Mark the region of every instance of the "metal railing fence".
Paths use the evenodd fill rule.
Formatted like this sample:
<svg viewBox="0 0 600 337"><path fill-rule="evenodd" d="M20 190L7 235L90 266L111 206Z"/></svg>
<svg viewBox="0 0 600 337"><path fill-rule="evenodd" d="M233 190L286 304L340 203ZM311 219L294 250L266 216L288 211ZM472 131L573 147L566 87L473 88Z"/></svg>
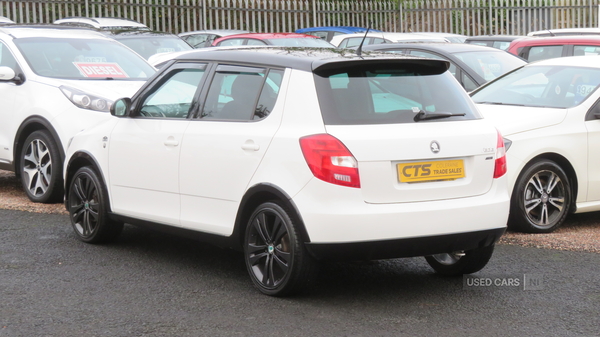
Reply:
<svg viewBox="0 0 600 337"><path fill-rule="evenodd" d="M244 29L257 32L284 32L306 27L338 25L366 27L370 25L374 28L386 31L434 31L456 33L468 35L495 34L509 34L522 35L534 30L574 27L598 27L599 0L17 0L0 0L0 16L5 16L18 23L51 23L60 18L72 16L103 17L120 17L132 19L143 23L155 30L177 33L203 29Z"/></svg>

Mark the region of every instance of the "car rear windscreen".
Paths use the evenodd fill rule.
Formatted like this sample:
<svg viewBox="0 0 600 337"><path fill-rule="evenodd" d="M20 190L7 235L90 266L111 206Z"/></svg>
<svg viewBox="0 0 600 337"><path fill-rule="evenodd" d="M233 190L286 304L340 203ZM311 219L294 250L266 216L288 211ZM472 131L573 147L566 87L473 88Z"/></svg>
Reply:
<svg viewBox="0 0 600 337"><path fill-rule="evenodd" d="M411 63L387 66L384 62L366 65L355 64L349 68L342 67L314 73L320 104L325 124L330 125L347 125L403 123L468 120L481 118L465 91L449 72L441 73L432 67ZM433 116L445 116L441 118L422 119L414 118L417 114Z"/></svg>

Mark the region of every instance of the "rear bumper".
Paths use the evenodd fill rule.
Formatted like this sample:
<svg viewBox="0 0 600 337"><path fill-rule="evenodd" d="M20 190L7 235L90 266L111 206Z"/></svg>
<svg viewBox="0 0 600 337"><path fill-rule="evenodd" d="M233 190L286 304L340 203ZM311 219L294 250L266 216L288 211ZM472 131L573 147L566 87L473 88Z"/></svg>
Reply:
<svg viewBox="0 0 600 337"><path fill-rule="evenodd" d="M367 260L422 256L466 250L490 246L498 241L505 231L505 228L497 228L488 230L432 236L379 241L344 243L322 244L307 243L306 247L311 255L320 259L343 260Z"/></svg>
<svg viewBox="0 0 600 337"><path fill-rule="evenodd" d="M484 194L466 198L446 199L422 202L387 204L369 204L364 202L360 190L330 184L314 179L298 194L292 198L301 216L307 235L305 242L315 245L346 245L360 247L362 243L368 245L373 243L400 242L405 239L412 240L416 238L451 237L457 233L484 232L490 230L504 231L508 219L510 198L507 191L505 176L494 181L490 190Z"/></svg>

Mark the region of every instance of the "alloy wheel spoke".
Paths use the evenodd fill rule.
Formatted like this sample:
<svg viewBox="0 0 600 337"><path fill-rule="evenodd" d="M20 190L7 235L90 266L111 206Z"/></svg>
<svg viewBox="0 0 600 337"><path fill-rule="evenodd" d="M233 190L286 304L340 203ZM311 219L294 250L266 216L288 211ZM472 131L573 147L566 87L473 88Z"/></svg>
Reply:
<svg viewBox="0 0 600 337"><path fill-rule="evenodd" d="M529 186L530 185L535 188L538 192L538 193L542 194L544 192L543 188L543 184L540 178L538 173L537 173L531 178Z"/></svg>
<svg viewBox="0 0 600 337"><path fill-rule="evenodd" d="M273 243L280 243L281 239L287 234L287 230L284 223L281 218L277 215L276 219L272 237L273 239Z"/></svg>
<svg viewBox="0 0 600 337"><path fill-rule="evenodd" d="M529 213L539 205L542 203L541 199L539 198L534 198L536 199L531 199L525 200L525 204L526 212Z"/></svg>
<svg viewBox="0 0 600 337"><path fill-rule="evenodd" d="M255 229L263 243L269 243L269 240L268 235L266 229L266 216L264 213L260 213L256 218L254 221L253 225Z"/></svg>
<svg viewBox="0 0 600 337"><path fill-rule="evenodd" d="M84 236L88 236L91 232L90 214L89 213L88 211L84 211L84 217L82 222L83 234Z"/></svg>
<svg viewBox="0 0 600 337"><path fill-rule="evenodd" d="M546 191L549 195L557 185L561 182L559 177L556 174L552 173L549 180L548 181L546 189Z"/></svg>
<svg viewBox="0 0 600 337"><path fill-rule="evenodd" d="M549 199L549 203L557 209L558 209L559 212L562 211L564 204L564 197L552 197L550 198Z"/></svg>
<svg viewBox="0 0 600 337"><path fill-rule="evenodd" d="M33 149L33 144L31 144L30 147L31 150L28 155L27 153L24 157L24 164L25 164L29 163L29 166L32 166L37 167L37 165L39 162L37 158Z"/></svg>
<svg viewBox="0 0 600 337"><path fill-rule="evenodd" d="M83 204L78 204L78 205L70 207L70 211L72 215L72 220L73 218L74 223L79 223L83 221L82 216L85 211Z"/></svg>
<svg viewBox="0 0 600 337"><path fill-rule="evenodd" d="M549 220L547 204L543 204L540 216L540 220L539 223L543 225L547 225L549 224Z"/></svg>
<svg viewBox="0 0 600 337"><path fill-rule="evenodd" d="M37 154L38 164L42 164L44 160L44 158L48 156L49 158L49 150L43 142L39 140L36 140L36 150Z"/></svg>
<svg viewBox="0 0 600 337"><path fill-rule="evenodd" d="M254 266L258 264L261 259L268 257L268 254L265 249L263 245L262 247L252 245L248 245L248 257L250 264L250 265ZM262 253L258 253L256 254L253 252L261 251L262 249Z"/></svg>
<svg viewBox="0 0 600 337"><path fill-rule="evenodd" d="M271 255L268 260L269 260L268 265L268 281L267 285L269 285L274 286L276 283L275 279L274 266L274 260L273 255Z"/></svg>
<svg viewBox="0 0 600 337"><path fill-rule="evenodd" d="M41 172L40 170L41 175L40 184L43 184L44 188L44 191L48 189L51 180L52 170L51 164L46 164L41 167Z"/></svg>
<svg viewBox="0 0 600 337"><path fill-rule="evenodd" d="M261 270L262 274L262 278L261 283L268 285L268 282L271 277L270 274L272 270L271 268L272 264L272 260L271 255L267 255L262 266Z"/></svg>
<svg viewBox="0 0 600 337"><path fill-rule="evenodd" d="M86 200L85 195L82 189L82 181L81 177L77 177L77 178L73 186L74 186L73 190L75 193L78 199L78 200L82 202Z"/></svg>
<svg viewBox="0 0 600 337"><path fill-rule="evenodd" d="M274 255L274 259L282 270L282 271L287 272L287 271L289 267L289 262L291 257L291 253L281 251L276 249L276 253Z"/></svg>
<svg viewBox="0 0 600 337"><path fill-rule="evenodd" d="M40 179L37 179L37 175L38 173L37 169L27 168L29 167L24 167L23 170L25 174L26 172L27 177L27 181L28 181L27 185L30 191L33 191L34 189L34 182Z"/></svg>
<svg viewBox="0 0 600 337"><path fill-rule="evenodd" d="M97 223L98 221L99 216L99 212L98 211L91 208L88 208L88 212L90 217L91 222L93 219L93 223Z"/></svg>

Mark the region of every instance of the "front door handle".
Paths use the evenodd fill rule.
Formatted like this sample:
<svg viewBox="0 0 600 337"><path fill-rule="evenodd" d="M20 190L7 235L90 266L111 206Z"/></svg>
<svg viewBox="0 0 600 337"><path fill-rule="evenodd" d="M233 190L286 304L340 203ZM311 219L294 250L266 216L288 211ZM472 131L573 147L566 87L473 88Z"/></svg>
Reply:
<svg viewBox="0 0 600 337"><path fill-rule="evenodd" d="M172 137L170 137L165 140L164 145L168 146L172 146L174 147L179 145L179 142Z"/></svg>

